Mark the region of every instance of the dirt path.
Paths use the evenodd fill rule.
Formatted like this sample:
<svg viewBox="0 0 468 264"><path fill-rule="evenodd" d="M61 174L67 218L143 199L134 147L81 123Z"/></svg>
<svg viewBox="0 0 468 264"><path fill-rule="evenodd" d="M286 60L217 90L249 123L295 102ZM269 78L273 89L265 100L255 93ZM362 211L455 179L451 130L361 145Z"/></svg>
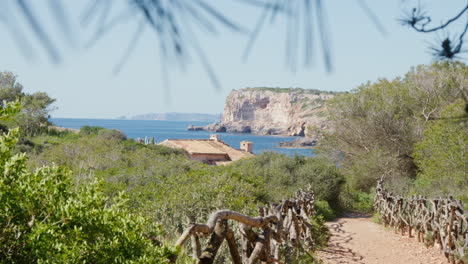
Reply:
<svg viewBox="0 0 468 264"><path fill-rule="evenodd" d="M398 234L394 234L393 230L385 230L383 226L377 224L372 222L369 217L350 217L348 218L341 218L333 222L328 223L332 236L329 243L329 247L318 253L323 262L332 264L337 263L360 263L391 264L408 264L412 263L431 264L446 264L447 262L445 258L438 249L432 248L427 248L421 243L414 238L405 237Z"/></svg>

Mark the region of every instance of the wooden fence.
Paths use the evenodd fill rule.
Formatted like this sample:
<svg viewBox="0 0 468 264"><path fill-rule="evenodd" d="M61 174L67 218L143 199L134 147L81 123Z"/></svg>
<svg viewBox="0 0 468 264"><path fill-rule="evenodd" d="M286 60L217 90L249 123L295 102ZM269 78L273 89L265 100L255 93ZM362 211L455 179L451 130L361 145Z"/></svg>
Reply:
<svg viewBox="0 0 468 264"><path fill-rule="evenodd" d="M295 198L282 201L278 204L271 204L266 207L259 207L259 217L251 217L234 211L222 210L213 213L206 224L193 223L185 230L176 243L176 246L181 247L190 239L194 258L200 263L213 263L223 242L227 242L233 264L251 264L259 262L264 263L289 263L289 259L296 249L306 253L314 247L314 242L310 218L315 215L314 204L315 200L314 195L310 190L304 191L300 190ZM201 247L200 237L208 237L203 251Z"/></svg>
<svg viewBox="0 0 468 264"><path fill-rule="evenodd" d="M423 242L428 246L433 246L437 244L450 263L461 263L468 264L468 218L464 211L461 202L456 200L452 197L435 199L430 199L420 196L414 196L410 198L395 196L383 188L383 180L380 180L377 185L376 194L374 202L375 211L379 213L380 220L385 226L389 226L401 234L411 236L416 235L419 242Z"/></svg>

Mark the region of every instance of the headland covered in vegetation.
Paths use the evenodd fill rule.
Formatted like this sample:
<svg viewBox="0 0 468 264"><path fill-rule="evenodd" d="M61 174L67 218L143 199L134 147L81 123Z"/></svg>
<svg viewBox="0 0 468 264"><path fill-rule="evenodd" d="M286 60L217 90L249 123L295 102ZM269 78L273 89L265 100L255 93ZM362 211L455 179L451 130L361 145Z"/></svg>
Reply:
<svg viewBox="0 0 468 264"><path fill-rule="evenodd" d="M191 160L186 152L152 144L142 144L126 137L121 131L92 127L83 127L79 131L57 130L47 122L53 99L43 93L27 94L14 74L7 72L0 73L1 124L0 153L2 174L0 181L0 263L169 263L177 257L177 263L193 263L190 250L173 246L184 229L192 222L205 222L211 213L220 209L227 209L250 215L256 215L258 206L276 202L295 195L297 190L309 185L315 193L317 214L310 221L315 249L325 246L328 236L323 226L324 219L331 219L345 211L371 212L377 180L383 178L387 189L401 195L452 196L464 202L468 201L467 149L468 143L467 84L468 68L464 63L439 62L412 68L406 75L390 80L383 79L363 84L349 93L337 94L326 101L326 118L329 129L318 131L320 139L317 149L320 155L308 158L298 156L292 157L270 152L222 166L211 166ZM314 258L313 252L299 250L291 261L295 263L310 263ZM227 256L227 248L220 248L219 256Z"/></svg>

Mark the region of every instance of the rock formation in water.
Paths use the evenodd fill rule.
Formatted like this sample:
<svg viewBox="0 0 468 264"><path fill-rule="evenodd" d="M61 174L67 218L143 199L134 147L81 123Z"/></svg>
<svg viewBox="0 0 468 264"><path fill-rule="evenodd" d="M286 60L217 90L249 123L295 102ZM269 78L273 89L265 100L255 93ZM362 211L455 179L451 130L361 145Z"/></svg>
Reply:
<svg viewBox="0 0 468 264"><path fill-rule="evenodd" d="M212 124L203 128L204 130L216 132L251 133L263 135L274 135L305 136L314 137L313 132L314 128L323 129L327 128L326 115L326 109L324 105L325 101L333 97L336 93L308 89L290 88L291 89L275 88L244 88L246 89L233 90L226 99L223 116L221 122Z"/></svg>
<svg viewBox="0 0 468 264"><path fill-rule="evenodd" d="M282 142L281 141L278 145L279 147L284 148L312 148L317 145L317 140L314 138L298 138L292 141Z"/></svg>

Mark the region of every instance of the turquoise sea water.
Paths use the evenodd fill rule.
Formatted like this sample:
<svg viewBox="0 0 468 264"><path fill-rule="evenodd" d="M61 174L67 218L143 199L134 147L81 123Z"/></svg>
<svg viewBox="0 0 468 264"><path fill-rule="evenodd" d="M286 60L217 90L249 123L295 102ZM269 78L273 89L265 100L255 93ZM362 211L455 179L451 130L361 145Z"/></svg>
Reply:
<svg viewBox="0 0 468 264"><path fill-rule="evenodd" d="M58 126L78 129L85 125L92 126L99 126L110 129L117 129L123 132L130 138L134 138L155 137L156 142L160 142L166 139L207 139L212 132L200 131L187 131L188 125L203 126L209 124L206 122L179 121L134 120L100 119L83 119L61 118L51 118L50 121ZM239 148L240 142L246 140L253 142L253 150L255 154L259 154L265 151L273 151L283 153L291 156L295 155L314 156L313 150L309 149L294 149L278 148L279 142L290 141L294 140L294 137L262 136L248 134L218 133L223 141L235 148Z"/></svg>

